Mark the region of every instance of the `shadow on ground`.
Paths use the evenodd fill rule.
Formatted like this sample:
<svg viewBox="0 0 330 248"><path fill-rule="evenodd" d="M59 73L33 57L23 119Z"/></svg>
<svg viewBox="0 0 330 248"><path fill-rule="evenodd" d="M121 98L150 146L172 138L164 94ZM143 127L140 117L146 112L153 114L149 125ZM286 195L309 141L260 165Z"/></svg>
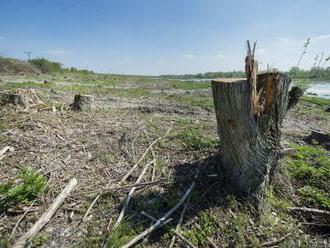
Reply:
<svg viewBox="0 0 330 248"><path fill-rule="evenodd" d="M196 184L190 196L188 207L183 219L182 225L194 225L201 212L215 207L220 208L225 212L230 210L230 195L229 190L224 184L218 168L221 167L221 155L214 155L204 159L190 163L178 164L174 167L173 178L175 179L173 184L153 188L136 193L134 198L131 199L130 206L124 225L135 228L138 234L150 226L155 222L141 214L142 211L147 213L157 219L161 218L168 211L175 206L194 180ZM169 241L166 235L171 233L170 230L176 226L183 208L183 205L171 216L173 219L170 223L154 232L146 239L141 242L146 242L153 247L156 245L156 247L165 245L167 246ZM110 240L110 247L116 247L116 238L121 235L115 235ZM195 176L198 171L198 177ZM120 230L126 232L125 229Z"/></svg>

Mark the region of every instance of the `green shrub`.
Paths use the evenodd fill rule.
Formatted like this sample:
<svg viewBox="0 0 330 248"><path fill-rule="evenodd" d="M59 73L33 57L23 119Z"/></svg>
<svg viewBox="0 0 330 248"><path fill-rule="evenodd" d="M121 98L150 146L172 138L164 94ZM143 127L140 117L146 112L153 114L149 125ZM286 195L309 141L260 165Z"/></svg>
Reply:
<svg viewBox="0 0 330 248"><path fill-rule="evenodd" d="M34 65L39 68L42 72L43 73L50 73L61 72L62 68L62 64L57 62L53 62L48 60L44 58L35 58L37 59L32 59L28 61L29 63Z"/></svg>
<svg viewBox="0 0 330 248"><path fill-rule="evenodd" d="M44 191L46 184L46 179L41 175L37 172L31 169L23 169L17 179L8 183L0 184L0 211L12 206L18 203L27 203L35 198Z"/></svg>

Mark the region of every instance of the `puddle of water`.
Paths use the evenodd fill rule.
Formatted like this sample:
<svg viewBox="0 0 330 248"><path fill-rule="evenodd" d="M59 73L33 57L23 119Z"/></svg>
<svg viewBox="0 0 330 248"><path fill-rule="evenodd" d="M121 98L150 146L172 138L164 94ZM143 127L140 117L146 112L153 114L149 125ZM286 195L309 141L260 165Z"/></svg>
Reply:
<svg viewBox="0 0 330 248"><path fill-rule="evenodd" d="M305 91L305 95L311 95L315 94L319 97L326 98L326 99L330 99L330 83L328 82L315 82Z"/></svg>

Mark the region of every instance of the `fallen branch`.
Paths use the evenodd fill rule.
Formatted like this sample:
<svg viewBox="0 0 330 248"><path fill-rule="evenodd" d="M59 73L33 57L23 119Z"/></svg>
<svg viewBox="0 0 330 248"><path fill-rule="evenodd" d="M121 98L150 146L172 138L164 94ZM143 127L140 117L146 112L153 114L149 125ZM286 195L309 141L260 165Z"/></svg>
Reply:
<svg viewBox="0 0 330 248"><path fill-rule="evenodd" d="M0 150L0 160L2 160L6 155L4 154L8 151L12 152L13 150L14 152L14 148L10 146L5 146L4 148Z"/></svg>
<svg viewBox="0 0 330 248"><path fill-rule="evenodd" d="M178 232L178 230L174 229L172 229L170 230L185 242L191 247L194 248L198 248L194 245L187 239ZM157 221L157 219L143 211L141 211L141 214L150 219L154 221Z"/></svg>
<svg viewBox="0 0 330 248"><path fill-rule="evenodd" d="M305 222L303 223L298 223L301 225L315 226L320 227L325 227L329 228L330 226L330 224L316 223L311 223Z"/></svg>
<svg viewBox="0 0 330 248"><path fill-rule="evenodd" d="M218 247L213 240L209 237L207 237L207 239L212 247L214 248L218 248Z"/></svg>
<svg viewBox="0 0 330 248"><path fill-rule="evenodd" d="M13 248L24 248L27 241L33 238L50 220L62 204L67 197L71 192L77 184L77 181L74 177L69 183L62 191L55 200L46 211L34 225L13 245Z"/></svg>
<svg viewBox="0 0 330 248"><path fill-rule="evenodd" d="M304 207L289 207L288 210L291 211L298 211L312 213L323 214L330 215L330 211L317 209Z"/></svg>
<svg viewBox="0 0 330 248"><path fill-rule="evenodd" d="M160 140L163 139L168 136L169 133L172 127L171 125L170 127L166 133L163 137L160 137L154 140L145 151L143 154L137 162L127 173L121 180L119 184L123 183L132 173L138 166L143 160L144 159L146 155L153 146L154 145Z"/></svg>
<svg viewBox="0 0 330 248"><path fill-rule="evenodd" d="M193 189L195 185L195 183L194 181L191 185L177 204L164 215L163 217L156 221L156 223L151 226L147 229L138 235L122 247L123 248L127 248L131 247L137 243L139 241L149 234L161 227L174 212L184 203L190 194Z"/></svg>
<svg viewBox="0 0 330 248"><path fill-rule="evenodd" d="M153 147L151 147L151 153L153 157L154 161L152 169L152 172L151 181L154 181L155 175L156 158L156 155L154 151ZM144 133L149 140L150 140L150 138L145 130L144 129Z"/></svg>
<svg viewBox="0 0 330 248"><path fill-rule="evenodd" d="M117 220L114 226L114 228L117 228L121 222L128 207L128 205L132 196L133 196L134 192L136 189L136 187L132 187L129 192L125 200L125 202ZM136 181L136 184L139 184L143 178L146 172L149 167L154 161L153 159L152 161L146 164L140 175Z"/></svg>
<svg viewBox="0 0 330 248"><path fill-rule="evenodd" d="M281 150L281 155L280 153L281 157L289 156L292 156L296 154L296 150L293 148L285 148Z"/></svg>
<svg viewBox="0 0 330 248"><path fill-rule="evenodd" d="M184 216L185 213L187 209L190 198L191 195L190 195L185 203L182 211L178 222L176 228L175 226L175 231L178 231L182 223ZM171 242L170 243L169 248L173 247L173 246L175 242L176 237L175 234L172 238Z"/></svg>
<svg viewBox="0 0 330 248"><path fill-rule="evenodd" d="M115 191L123 189L127 189L135 187L144 187L148 186L157 185L171 184L175 183L174 181L170 180L165 180L161 179L156 181L143 183L133 184L125 185L117 187L106 187L102 189L102 192L108 192Z"/></svg>
<svg viewBox="0 0 330 248"><path fill-rule="evenodd" d="M79 224L82 222L85 222L88 216L88 215L95 204L99 198L101 194L99 193L94 199L92 203L90 205L85 214L81 220Z"/></svg>
<svg viewBox="0 0 330 248"><path fill-rule="evenodd" d="M291 232L282 237L278 239L275 239L275 240L263 243L262 242L262 247L268 247L276 245L283 241L291 235L292 234Z"/></svg>
<svg viewBox="0 0 330 248"><path fill-rule="evenodd" d="M25 217L27 214L28 213L29 213L36 201L35 199L30 205L27 210L26 210L22 216L17 222L14 227L9 237L10 239L13 236L17 228L21 222Z"/></svg>

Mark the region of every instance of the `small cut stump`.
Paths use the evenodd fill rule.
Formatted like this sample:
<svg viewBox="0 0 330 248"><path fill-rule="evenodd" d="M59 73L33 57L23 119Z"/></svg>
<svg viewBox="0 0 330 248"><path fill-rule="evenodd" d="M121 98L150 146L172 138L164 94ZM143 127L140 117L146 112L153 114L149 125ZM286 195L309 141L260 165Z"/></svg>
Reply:
<svg viewBox="0 0 330 248"><path fill-rule="evenodd" d="M74 101L71 105L72 109L76 111L80 111L93 109L95 107L94 96L90 95L82 95L78 94L74 96Z"/></svg>
<svg viewBox="0 0 330 248"><path fill-rule="evenodd" d="M10 104L14 104L12 105L26 107L30 105L42 103L41 99L35 90L31 89L17 89L16 92L12 92L0 93L0 99L1 105Z"/></svg>

